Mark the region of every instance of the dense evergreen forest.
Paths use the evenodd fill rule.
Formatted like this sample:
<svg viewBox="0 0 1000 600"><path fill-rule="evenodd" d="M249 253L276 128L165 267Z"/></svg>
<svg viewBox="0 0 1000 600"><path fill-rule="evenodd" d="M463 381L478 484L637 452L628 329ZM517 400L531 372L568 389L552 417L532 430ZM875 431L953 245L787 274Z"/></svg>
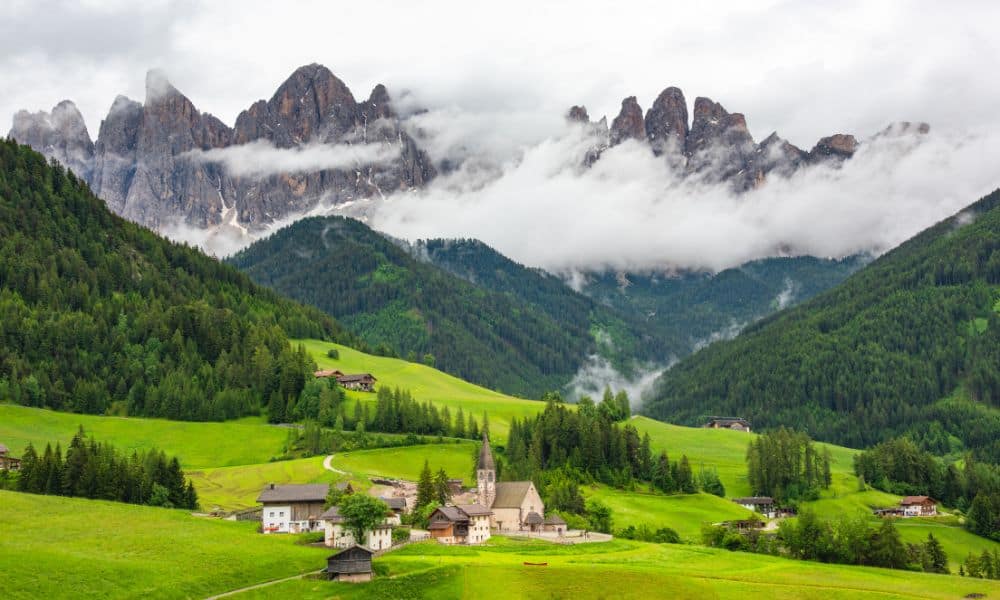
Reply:
<svg viewBox="0 0 1000 600"><path fill-rule="evenodd" d="M753 495L770 496L783 503L791 501L819 499L819 489L827 489L831 484L830 454L827 448L820 452L805 433L780 427L758 437L750 442L747 453L748 479Z"/></svg>
<svg viewBox="0 0 1000 600"><path fill-rule="evenodd" d="M218 420L256 413L276 394L285 401L298 397L313 366L306 354L291 347L287 336L324 338L353 344L354 340L330 317L313 308L302 307L252 283L245 275L191 248L166 241L150 231L115 216L72 174L26 147L7 140L0 143L0 401L78 412L126 414L196 420Z"/></svg>
<svg viewBox="0 0 1000 600"><path fill-rule="evenodd" d="M187 480L176 456L168 458L162 451L154 449L140 453L124 454L108 443L101 443L90 437L80 428L63 455L60 445L47 444L43 453L39 454L31 444L24 450L20 471L17 475L15 487L19 491L39 494L73 496L171 508L198 509L198 497L191 481Z"/></svg>
<svg viewBox="0 0 1000 600"><path fill-rule="evenodd" d="M429 362L440 369L497 390L537 398L542 390L559 388L568 382L589 354L597 349L590 333L590 301L566 304L568 312L558 318L503 293L487 291L414 257L388 239L355 220L336 217L303 219L231 257L228 261L261 284L322 309L343 322L380 353L392 354Z"/></svg>
<svg viewBox="0 0 1000 600"><path fill-rule="evenodd" d="M657 418L695 425L704 414L735 414L750 419L758 429L789 425L808 431L815 438L861 448L904 434L937 453L971 450L978 460L1000 463L1000 290L1000 190L887 253L836 288L800 306L762 320L731 341L714 344L666 371L644 411Z"/></svg>
<svg viewBox="0 0 1000 600"><path fill-rule="evenodd" d="M738 328L788 305L805 300L839 283L865 263L862 257L834 260L805 257L787 257L763 259L714 274L702 272L679 272L669 276L662 273L627 273L612 271L579 273L579 294L570 294L564 280L538 269L527 268L509 259L480 241L471 239L431 239L406 246L414 256L432 263L480 287L510 295L530 304L558 319L563 315L580 315L581 307L589 310L593 324L610 343L602 344L598 351L626 375L632 366L631 359L662 361L665 356L685 356L721 332L736 332Z"/></svg>

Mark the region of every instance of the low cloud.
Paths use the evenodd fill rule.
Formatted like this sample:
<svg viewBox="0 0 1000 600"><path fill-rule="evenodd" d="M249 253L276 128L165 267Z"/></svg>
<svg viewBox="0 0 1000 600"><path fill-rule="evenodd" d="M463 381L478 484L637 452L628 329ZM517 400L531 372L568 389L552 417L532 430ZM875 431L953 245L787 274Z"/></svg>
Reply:
<svg viewBox="0 0 1000 600"><path fill-rule="evenodd" d="M523 149L516 159L500 162L478 155L422 191L397 195L366 205L362 211L374 227L400 238L477 237L519 262L557 272L610 269L645 271L684 268L717 271L760 258L781 255L808 255L837 258L862 253L880 254L983 196L1000 183L992 158L1000 154L1000 135L932 131L929 135L878 136L862 144L854 158L840 166L824 165L803 169L787 179L773 175L763 188L741 195L732 193L727 185L701 183L680 177L663 158L654 157L645 144L629 141L607 151L590 169L580 167L582 158L593 141L583 128L570 126L564 133Z"/></svg>
<svg viewBox="0 0 1000 600"><path fill-rule="evenodd" d="M388 163L399 157L400 146L385 144L313 144L289 149L277 148L265 140L204 151L198 150L188 152L184 155L195 161L221 164L229 175L236 177L264 177L277 174L311 172L330 169L342 169L374 164Z"/></svg>
<svg viewBox="0 0 1000 600"><path fill-rule="evenodd" d="M574 402L586 395L599 402L605 388L610 387L613 392L625 391L628 395L631 407L637 410L642 404L644 394L651 389L657 379L669 365L649 365L636 369L632 377L626 377L620 372L605 358L595 354L590 356L577 372L567 387L569 399Z"/></svg>

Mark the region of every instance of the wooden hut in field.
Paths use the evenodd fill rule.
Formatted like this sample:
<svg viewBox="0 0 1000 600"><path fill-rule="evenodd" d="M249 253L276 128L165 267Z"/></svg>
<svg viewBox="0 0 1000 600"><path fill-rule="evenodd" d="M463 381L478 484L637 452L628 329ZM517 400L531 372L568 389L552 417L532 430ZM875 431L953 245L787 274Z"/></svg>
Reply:
<svg viewBox="0 0 1000 600"><path fill-rule="evenodd" d="M362 546L354 545L328 557L327 562L327 567L324 572L328 579L345 582L363 582L370 581L373 577L372 563L373 551Z"/></svg>

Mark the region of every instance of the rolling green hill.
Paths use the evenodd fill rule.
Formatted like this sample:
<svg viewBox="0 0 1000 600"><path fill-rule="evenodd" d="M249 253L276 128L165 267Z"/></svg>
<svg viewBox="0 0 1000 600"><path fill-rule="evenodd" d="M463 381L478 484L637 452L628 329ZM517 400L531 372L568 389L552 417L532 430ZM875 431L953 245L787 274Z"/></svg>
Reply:
<svg viewBox="0 0 1000 600"><path fill-rule="evenodd" d="M905 433L940 455L966 447L982 460L1000 463L1000 311L1000 190L888 252L832 290L804 304L760 321L731 341L714 344L674 366L663 375L643 411L654 417L692 425L706 414L736 414L750 419L758 428L785 425L807 430L815 438L860 448Z"/></svg>
<svg viewBox="0 0 1000 600"><path fill-rule="evenodd" d="M58 165L49 165L41 155L8 140L0 143L0 400L77 412L131 414L193 420L222 420L256 413L270 395L296 396L309 367L289 344L287 334L342 340L353 340L331 317L289 301L252 283L247 277L191 248L175 244L112 214L88 187Z"/></svg>
<svg viewBox="0 0 1000 600"><path fill-rule="evenodd" d="M544 409L544 403L534 400L527 400L510 396L475 385L431 367L421 364L398 359L367 354L338 344L313 340L298 340L295 344L302 344L321 368L338 369L346 373L371 373L378 378L378 384L394 388L398 387L410 390L419 402L429 401L438 406L447 407L454 413L459 407L468 415L474 415L478 421L485 411L489 416L491 433L498 440L505 439L512 419L532 416ZM374 394L348 391L346 396L354 401L375 404ZM337 349L340 358L332 359L327 356L329 349Z"/></svg>
<svg viewBox="0 0 1000 600"><path fill-rule="evenodd" d="M235 598L469 598L552 597L605 598L612 589L615 598L645 598L663 596L682 598L767 596L777 598L956 598L971 593L1000 596L1000 582L858 567L828 565L682 545L657 545L624 541L566 546L542 542L497 538L484 547L443 546L433 542L415 544L374 559L379 576L371 584L345 584L309 579L297 579L240 593ZM185 512L79 499L37 496L0 491L0 501L5 509L0 515L0 568L4 574L4 597L14 599L45 597L160 598L203 597L322 569L330 549L296 545L294 536L256 534L252 524L192 517ZM34 525L40 512L47 517L46 535L40 535ZM547 567L527 567L524 562L547 562Z"/></svg>
<svg viewBox="0 0 1000 600"><path fill-rule="evenodd" d="M432 265L416 259L388 239L351 218L305 218L229 258L229 263L246 272L256 282L315 306L340 319L372 347L424 361L431 362L444 371L494 389L534 397L565 385L596 346L590 332L590 301L565 304L573 311L556 317L507 295L479 288Z"/></svg>

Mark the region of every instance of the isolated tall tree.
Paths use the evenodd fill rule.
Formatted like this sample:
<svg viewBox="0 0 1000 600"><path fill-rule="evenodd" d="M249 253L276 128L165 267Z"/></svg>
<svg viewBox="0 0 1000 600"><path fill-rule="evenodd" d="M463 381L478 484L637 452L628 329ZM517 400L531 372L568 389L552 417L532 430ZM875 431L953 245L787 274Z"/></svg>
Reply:
<svg viewBox="0 0 1000 600"><path fill-rule="evenodd" d="M426 459L418 480L417 493L417 507L423 507L431 503L435 500L436 493L432 473L427 460Z"/></svg>
<svg viewBox="0 0 1000 600"><path fill-rule="evenodd" d="M434 495L438 503L445 504L450 500L451 496L448 480L448 476L442 467L437 473L434 479Z"/></svg>

